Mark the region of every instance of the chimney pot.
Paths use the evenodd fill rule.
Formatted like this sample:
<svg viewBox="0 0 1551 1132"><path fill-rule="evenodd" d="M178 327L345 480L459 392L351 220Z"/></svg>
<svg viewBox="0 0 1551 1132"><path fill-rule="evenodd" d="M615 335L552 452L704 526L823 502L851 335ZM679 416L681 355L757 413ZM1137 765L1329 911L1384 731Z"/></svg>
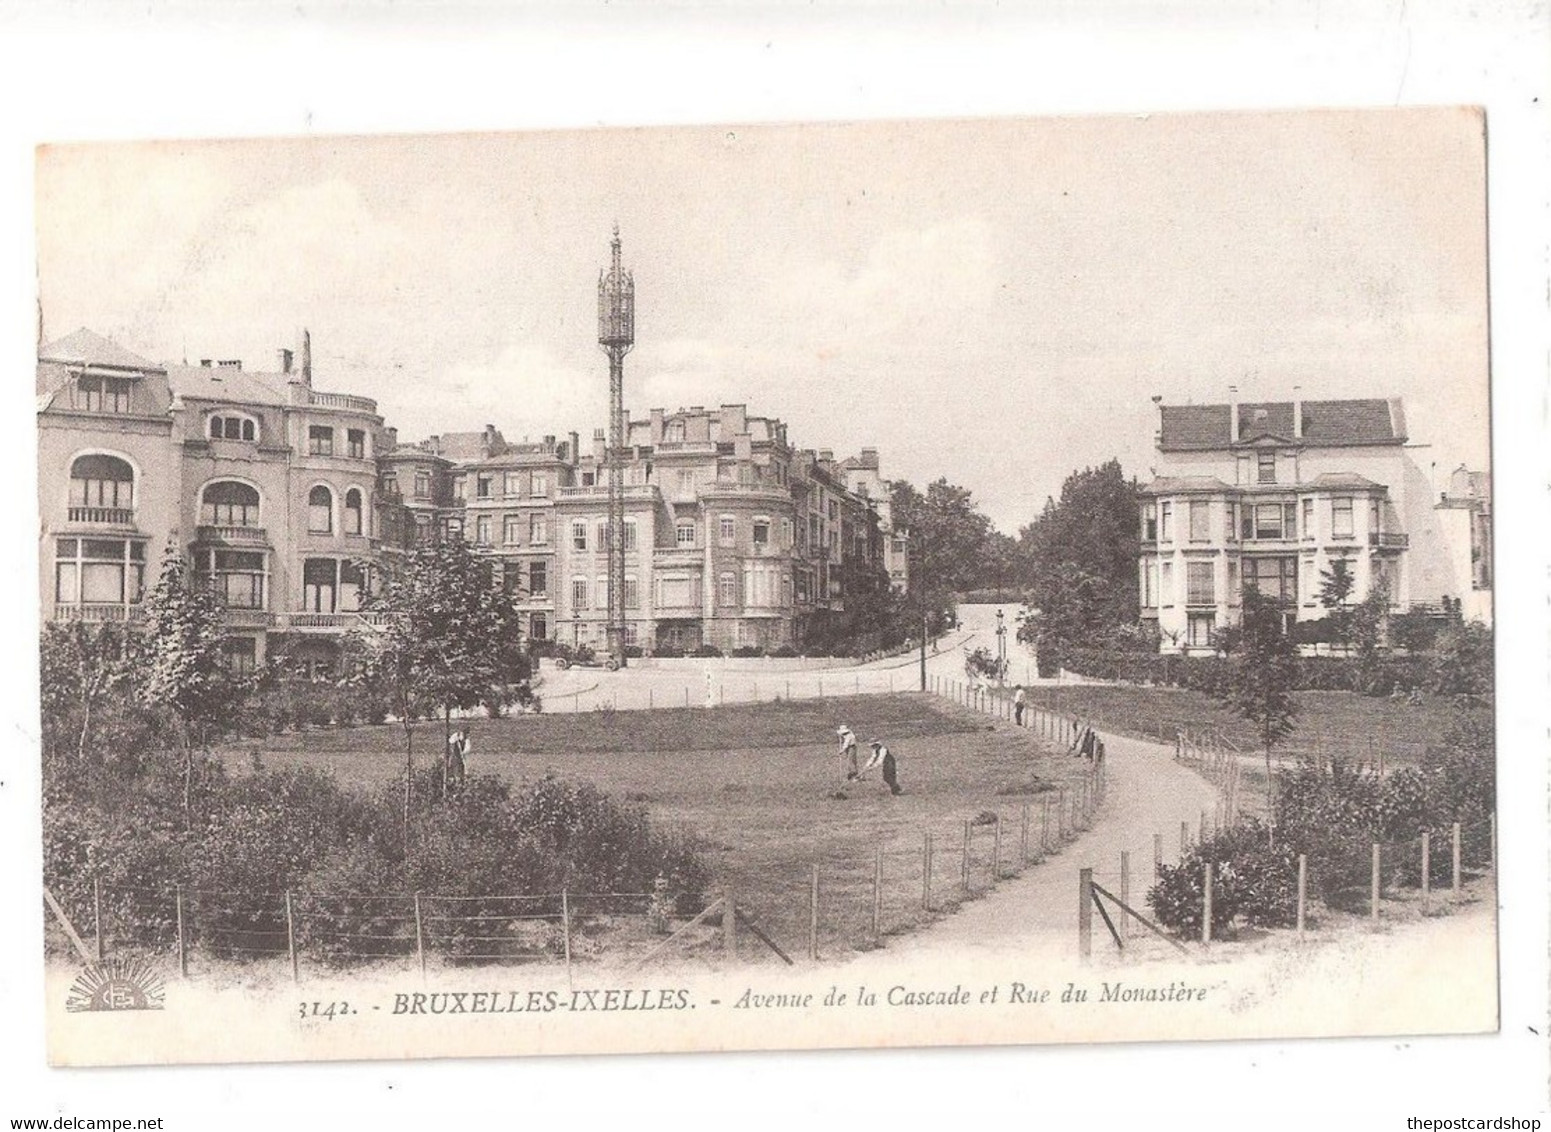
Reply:
<svg viewBox="0 0 1551 1132"><path fill-rule="evenodd" d="M1229 385L1230 411L1230 443L1235 443L1240 439L1239 391L1237 385Z"/></svg>
<svg viewBox="0 0 1551 1132"><path fill-rule="evenodd" d="M1301 386L1295 385L1293 391L1294 436L1297 440L1302 438L1304 434L1303 404L1301 394Z"/></svg>
<svg viewBox="0 0 1551 1132"><path fill-rule="evenodd" d="M294 355L292 350L283 348L277 351L279 372L285 374L289 374L292 372Z"/></svg>

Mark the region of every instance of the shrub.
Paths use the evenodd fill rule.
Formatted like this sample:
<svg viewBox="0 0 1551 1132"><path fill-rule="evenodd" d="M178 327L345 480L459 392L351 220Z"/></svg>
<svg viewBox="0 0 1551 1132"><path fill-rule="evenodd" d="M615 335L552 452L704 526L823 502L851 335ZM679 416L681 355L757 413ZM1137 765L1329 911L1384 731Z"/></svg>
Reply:
<svg viewBox="0 0 1551 1132"><path fill-rule="evenodd" d="M763 656L763 650L756 646L739 646L732 649L731 656L738 658L749 658Z"/></svg>
<svg viewBox="0 0 1551 1132"><path fill-rule="evenodd" d="M704 644L691 651L688 655L705 658L722 657L724 654L722 650L715 645Z"/></svg>
<svg viewBox="0 0 1551 1132"><path fill-rule="evenodd" d="M770 650L768 656L775 658L793 658L800 655L797 649L793 646L789 644L782 644Z"/></svg>
<svg viewBox="0 0 1551 1132"><path fill-rule="evenodd" d="M1148 894L1148 902L1161 925L1185 935L1200 935L1204 908L1204 871L1209 861L1213 869L1212 935L1224 935L1233 930L1236 921L1249 926L1274 927L1290 925L1296 921L1297 856L1284 844L1272 845L1268 830L1258 822L1250 819L1237 826L1218 831L1192 849L1177 866L1161 865L1157 882Z"/></svg>

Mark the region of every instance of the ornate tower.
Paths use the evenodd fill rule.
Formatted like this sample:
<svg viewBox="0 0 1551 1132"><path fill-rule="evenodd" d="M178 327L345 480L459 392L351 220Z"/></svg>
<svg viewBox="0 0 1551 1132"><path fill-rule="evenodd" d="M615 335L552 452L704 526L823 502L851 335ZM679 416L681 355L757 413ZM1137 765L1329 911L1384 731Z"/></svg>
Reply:
<svg viewBox="0 0 1551 1132"><path fill-rule="evenodd" d="M605 273L600 272L598 288L599 324L599 344L608 355L610 371L610 417L606 464L608 476L608 544L607 640L609 653L623 666L625 659L624 573L624 474L625 418L623 402L623 360L634 344L634 289L632 275L622 268L619 230L617 223L613 230L611 268Z"/></svg>

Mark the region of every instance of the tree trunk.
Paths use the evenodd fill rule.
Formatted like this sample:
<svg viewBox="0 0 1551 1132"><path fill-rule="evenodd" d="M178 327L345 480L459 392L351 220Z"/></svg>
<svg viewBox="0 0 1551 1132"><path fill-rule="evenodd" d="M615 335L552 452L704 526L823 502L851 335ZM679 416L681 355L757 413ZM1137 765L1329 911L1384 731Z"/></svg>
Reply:
<svg viewBox="0 0 1551 1132"><path fill-rule="evenodd" d="M450 703L444 706L444 739L442 765L442 798L447 798L450 754L451 724L450 719Z"/></svg>
<svg viewBox="0 0 1551 1132"><path fill-rule="evenodd" d="M404 727L406 735L406 774L403 810L403 845L405 858L408 859L410 843L410 829L413 777L413 730L406 713Z"/></svg>
<svg viewBox="0 0 1551 1132"><path fill-rule="evenodd" d="M180 735L184 751L183 794L183 808L185 820L185 831L192 830L192 808L191 804L192 788L192 753L193 747L187 724L180 722Z"/></svg>
<svg viewBox="0 0 1551 1132"><path fill-rule="evenodd" d="M82 699L83 713L83 719L77 749L77 760L78 766L84 766L90 729L92 697L84 694Z"/></svg>

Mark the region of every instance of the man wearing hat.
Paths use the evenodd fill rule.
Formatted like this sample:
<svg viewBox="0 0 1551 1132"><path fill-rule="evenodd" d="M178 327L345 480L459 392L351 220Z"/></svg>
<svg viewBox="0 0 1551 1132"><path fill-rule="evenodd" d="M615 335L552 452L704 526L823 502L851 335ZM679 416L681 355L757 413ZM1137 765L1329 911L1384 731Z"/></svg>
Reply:
<svg viewBox="0 0 1551 1132"><path fill-rule="evenodd" d="M855 781L860 779L858 764L857 739L853 731L845 724L841 724L837 731L840 741L840 753L843 766L847 769L846 781Z"/></svg>
<svg viewBox="0 0 1551 1132"><path fill-rule="evenodd" d="M883 779L893 795L900 795L902 791L897 779L897 763L889 749L877 738L873 738L870 742L872 753L864 769L869 770L875 766L881 766Z"/></svg>

